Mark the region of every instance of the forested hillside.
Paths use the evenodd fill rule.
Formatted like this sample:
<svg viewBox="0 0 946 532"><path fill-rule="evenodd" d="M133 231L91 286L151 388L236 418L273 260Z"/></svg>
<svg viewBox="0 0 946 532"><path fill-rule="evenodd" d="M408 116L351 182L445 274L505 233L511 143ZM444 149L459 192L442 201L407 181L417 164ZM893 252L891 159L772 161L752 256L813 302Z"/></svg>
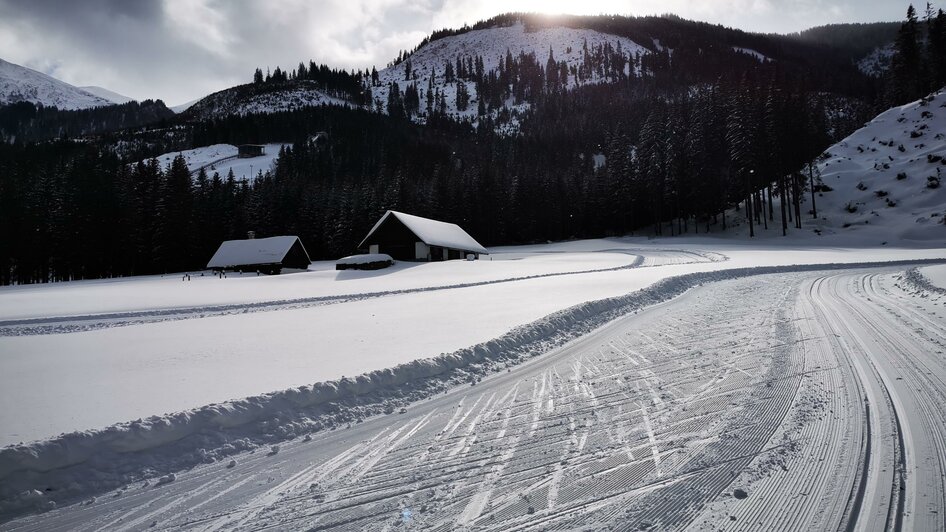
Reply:
<svg viewBox="0 0 946 532"><path fill-rule="evenodd" d="M31 143L20 140L0 146L0 283L17 283L201 269L222 239L243 237L249 229L261 236L298 234L314 259L348 255L386 208L459 223L486 246L645 232L665 236L726 229L722 210L739 205L748 220L766 223L763 213L775 203L799 218L820 153L887 107L915 99L945 82L942 47L946 17L941 13L924 22L911 15L898 31L890 74L878 80L859 71L855 52L790 37L757 35L673 18L583 17L552 19L511 14L455 31L437 32L412 53L404 53L385 70L347 73L313 63L288 71L257 72L252 83L216 95L163 124L70 141ZM147 157L210 144L292 142L271 172L245 184L225 175L191 174L182 160L163 168ZM511 48L497 57L452 54L485 30L506 37ZM333 101L309 103L278 98L285 88L311 90ZM534 49L556 35L582 40L579 46L556 44L539 55ZM919 38L919 24L927 24L929 40ZM259 98L275 98L276 108Z"/></svg>

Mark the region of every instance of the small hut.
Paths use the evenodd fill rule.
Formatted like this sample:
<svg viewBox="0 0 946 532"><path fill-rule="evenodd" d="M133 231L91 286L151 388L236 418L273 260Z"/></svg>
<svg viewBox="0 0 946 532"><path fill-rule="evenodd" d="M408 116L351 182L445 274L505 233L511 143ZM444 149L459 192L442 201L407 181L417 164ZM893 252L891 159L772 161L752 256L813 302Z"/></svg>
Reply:
<svg viewBox="0 0 946 532"><path fill-rule="evenodd" d="M246 272L258 272L270 274L279 274L283 268L299 269L303 270L307 269L311 262L306 250L297 236L276 236L260 239L251 238L240 240L231 240L223 242L208 263L206 268L218 271L228 270Z"/></svg>
<svg viewBox="0 0 946 532"><path fill-rule="evenodd" d="M389 210L382 217L358 246L360 250L373 254L384 253L397 260L418 261L436 261L458 259L470 257L477 258L482 254L488 254L487 250L458 225Z"/></svg>
<svg viewBox="0 0 946 532"><path fill-rule="evenodd" d="M238 158L249 158L261 156L265 154L265 145L255 144L244 144L238 146Z"/></svg>

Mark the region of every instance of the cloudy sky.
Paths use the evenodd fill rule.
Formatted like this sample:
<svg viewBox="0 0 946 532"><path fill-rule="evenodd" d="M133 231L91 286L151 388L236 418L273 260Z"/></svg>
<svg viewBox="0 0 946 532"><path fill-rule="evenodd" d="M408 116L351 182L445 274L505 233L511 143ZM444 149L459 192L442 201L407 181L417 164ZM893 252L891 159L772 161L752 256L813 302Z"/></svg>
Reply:
<svg viewBox="0 0 946 532"><path fill-rule="evenodd" d="M411 49L432 30L472 23L502 12L516 11L585 14L621 14L640 15L670 13L752 31L785 33L828 23L902 20L909 2L896 0L333 0L0 0L0 58L44 72L75 85L98 85L137 99L158 98L173 106L251 79L255 67L294 67L302 59L350 69L385 65L402 49Z"/></svg>

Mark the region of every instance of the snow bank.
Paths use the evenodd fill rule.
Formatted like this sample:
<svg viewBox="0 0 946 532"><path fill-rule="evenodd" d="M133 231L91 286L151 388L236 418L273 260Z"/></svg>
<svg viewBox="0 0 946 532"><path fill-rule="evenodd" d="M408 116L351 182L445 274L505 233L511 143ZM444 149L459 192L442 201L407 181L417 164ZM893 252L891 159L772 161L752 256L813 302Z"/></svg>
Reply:
<svg viewBox="0 0 946 532"><path fill-rule="evenodd" d="M390 255L378 253L379 254L368 254L356 255L345 257L336 261L336 270L347 270L351 269L360 270L375 270L387 268L396 263Z"/></svg>
<svg viewBox="0 0 946 532"><path fill-rule="evenodd" d="M701 284L748 276L780 273L943 263L943 259L906 261L752 267L686 274L665 279L629 294L582 303L516 328L495 339L429 359L422 359L351 378L345 378L198 408L184 412L118 424L102 430L76 432L33 444L9 446L0 451L0 517L6 518L37 508L35 497L29 497L31 490L52 488L50 499L67 502L144 478L155 478L204 462L218 460L242 450L286 440L312 432L358 421L369 415L394 412L400 406L464 382L474 383L483 375L506 368L560 346L629 313L671 299Z"/></svg>
<svg viewBox="0 0 946 532"><path fill-rule="evenodd" d="M942 295L946 294L946 278L946 267L940 266L921 269L912 268L903 273L902 280L915 291L920 292L928 292L933 294ZM929 271L932 275L928 274Z"/></svg>

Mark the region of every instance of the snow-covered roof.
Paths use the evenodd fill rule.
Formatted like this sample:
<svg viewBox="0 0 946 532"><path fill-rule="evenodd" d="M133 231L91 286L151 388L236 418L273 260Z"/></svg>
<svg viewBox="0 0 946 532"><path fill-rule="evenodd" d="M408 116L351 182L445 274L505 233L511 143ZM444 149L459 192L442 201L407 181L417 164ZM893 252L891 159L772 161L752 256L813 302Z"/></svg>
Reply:
<svg viewBox="0 0 946 532"><path fill-rule="evenodd" d="M389 217L394 216L410 230L423 242L428 245L460 250L483 254L488 254L488 251L460 227L457 225L390 210L389 209L375 225L359 245L359 249Z"/></svg>
<svg viewBox="0 0 946 532"><path fill-rule="evenodd" d="M267 238L235 240L224 241L207 264L207 268L224 268L236 266L280 263L291 249L295 242L300 239L296 236L276 236Z"/></svg>

